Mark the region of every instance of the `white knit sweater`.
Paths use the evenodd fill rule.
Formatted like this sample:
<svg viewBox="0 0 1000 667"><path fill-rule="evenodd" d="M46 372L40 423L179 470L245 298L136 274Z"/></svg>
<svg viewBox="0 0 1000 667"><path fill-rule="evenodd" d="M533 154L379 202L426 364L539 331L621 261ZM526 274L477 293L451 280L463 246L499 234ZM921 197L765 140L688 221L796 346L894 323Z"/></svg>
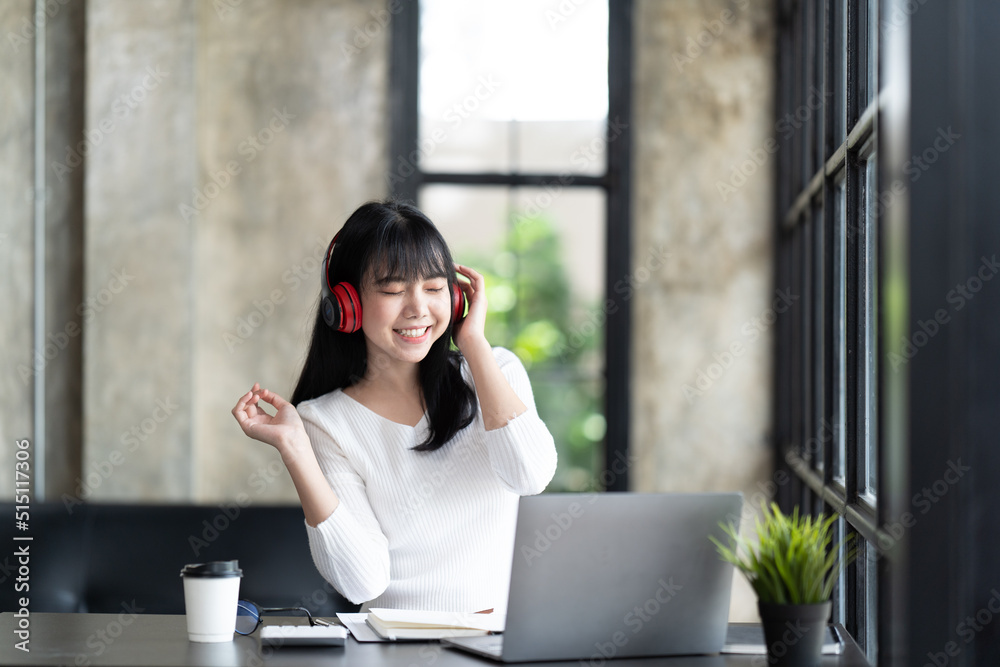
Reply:
<svg viewBox="0 0 1000 667"><path fill-rule="evenodd" d="M315 528L306 524L312 557L321 575L349 600L371 607L471 612L492 608L505 614L513 550L514 530L519 496L540 493L552 478L557 463L553 438L537 414L527 373L515 355L504 348L494 348L494 355L507 381L529 409L501 428L486 432L480 408L474 421L433 453L412 451L426 436L427 415L414 427L398 424L376 414L339 390L297 406L322 470L341 502L335 511ZM473 385L468 365L463 362L462 375Z"/></svg>

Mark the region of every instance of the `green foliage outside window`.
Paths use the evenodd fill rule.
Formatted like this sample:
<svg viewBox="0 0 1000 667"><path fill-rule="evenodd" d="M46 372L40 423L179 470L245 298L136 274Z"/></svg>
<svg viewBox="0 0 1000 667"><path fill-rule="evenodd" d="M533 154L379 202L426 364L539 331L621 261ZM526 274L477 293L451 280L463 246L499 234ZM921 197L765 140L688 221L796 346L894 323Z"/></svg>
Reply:
<svg viewBox="0 0 1000 667"><path fill-rule="evenodd" d="M460 262L476 268L485 277L489 307L485 333L492 344L510 349L522 360L530 377L538 411L555 439L560 465L547 490L565 492L595 490L599 488L596 471L601 469L605 423L603 414L602 329L593 322L594 304L573 303L570 283L562 257L561 240L552 223L544 217L526 217L516 215L502 246L495 254L487 256L465 253L469 258Z"/></svg>

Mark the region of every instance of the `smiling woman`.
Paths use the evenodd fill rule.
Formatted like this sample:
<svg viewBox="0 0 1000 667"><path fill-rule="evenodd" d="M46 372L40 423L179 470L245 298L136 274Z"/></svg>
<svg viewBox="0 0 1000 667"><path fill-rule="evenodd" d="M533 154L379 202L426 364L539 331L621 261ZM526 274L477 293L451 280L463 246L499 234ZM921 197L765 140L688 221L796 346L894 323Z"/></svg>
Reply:
<svg viewBox="0 0 1000 667"><path fill-rule="evenodd" d="M303 507L313 559L321 574L349 600L370 606L469 612L487 609L505 610L515 518L519 496L540 493L552 478L556 464L554 440L536 412L527 374L515 355L501 348L491 348L484 334L487 305L484 277L473 269L453 263L449 249L431 221L413 206L395 202L372 202L355 211L331 242L321 274L323 293L306 362L291 402L255 384L232 410L246 435L276 447L293 481ZM262 401L278 409L274 416L262 410Z"/></svg>

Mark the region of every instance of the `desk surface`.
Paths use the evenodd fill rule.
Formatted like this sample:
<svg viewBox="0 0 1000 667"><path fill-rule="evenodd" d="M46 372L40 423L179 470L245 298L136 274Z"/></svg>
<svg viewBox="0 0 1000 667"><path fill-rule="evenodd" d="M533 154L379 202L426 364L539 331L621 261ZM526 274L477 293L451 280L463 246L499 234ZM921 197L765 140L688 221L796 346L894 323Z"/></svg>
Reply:
<svg viewBox="0 0 1000 667"><path fill-rule="evenodd" d="M15 648L17 619L8 612L0 615L0 665L42 665L162 667L189 666L217 667L242 666L352 665L370 667L447 667L465 665L497 665L501 664L446 648L435 642L405 643L359 643L349 638L345 647L287 647L276 649L260 646L256 638L237 636L232 643L202 644L188 642L184 615L74 614L34 613L30 616L30 653ZM669 667L763 666L767 661L759 656L716 655L695 657L628 659L608 661L605 667L620 667L665 665ZM824 667L852 667L868 665L857 646L851 642L842 656L823 659ZM582 664L578 660L564 663L519 663L525 665ZM290 617L280 622L293 622Z"/></svg>

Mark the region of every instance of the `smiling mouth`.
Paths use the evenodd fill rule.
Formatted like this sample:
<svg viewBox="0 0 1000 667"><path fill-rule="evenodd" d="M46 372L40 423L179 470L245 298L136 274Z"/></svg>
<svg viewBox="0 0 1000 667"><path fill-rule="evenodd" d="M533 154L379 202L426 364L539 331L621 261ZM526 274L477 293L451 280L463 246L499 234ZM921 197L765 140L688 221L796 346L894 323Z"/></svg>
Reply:
<svg viewBox="0 0 1000 667"><path fill-rule="evenodd" d="M394 331L404 337L409 338L418 338L424 335L428 331L430 327L420 327L422 328L399 329L394 329Z"/></svg>

